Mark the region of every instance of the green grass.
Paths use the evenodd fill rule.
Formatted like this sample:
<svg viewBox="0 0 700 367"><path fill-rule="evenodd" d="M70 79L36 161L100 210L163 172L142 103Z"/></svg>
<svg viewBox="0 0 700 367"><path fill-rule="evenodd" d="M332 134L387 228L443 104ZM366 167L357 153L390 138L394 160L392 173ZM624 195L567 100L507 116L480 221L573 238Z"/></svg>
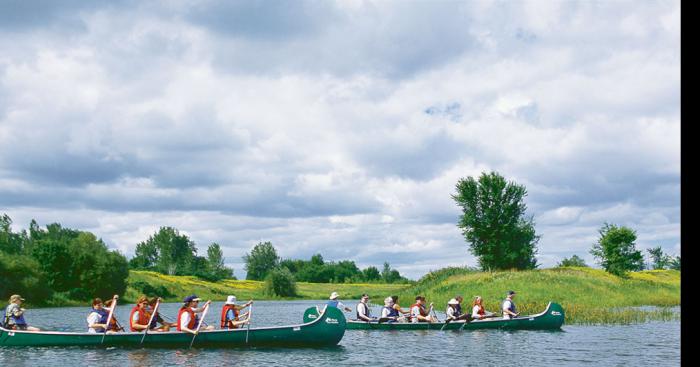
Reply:
<svg viewBox="0 0 700 367"><path fill-rule="evenodd" d="M171 276L149 271L132 271L129 276L129 283L144 282L155 288L164 287L172 296L162 297L166 302L179 302L186 296L193 293L204 299L210 299L214 301L224 301L228 295L234 295L240 300L254 299L259 300L282 299L268 296L263 293L264 282L260 281L238 280L226 280L215 282L211 282L190 276ZM358 300L362 293L366 293L376 301L397 293L409 286L405 284L357 284L313 283L297 282L298 297L285 299L327 299L332 292L338 292L342 300ZM132 301L142 294L141 290L129 286L124 297L127 301ZM153 297L156 294L148 294Z"/></svg>
<svg viewBox="0 0 700 367"><path fill-rule="evenodd" d="M540 313L549 301L560 303L565 309L567 323L584 324L606 324L642 322L650 320L666 320L680 318L679 314L667 308L680 305L680 272L671 270L632 272L628 278L621 278L607 273L602 270L589 268L568 267L527 271L478 272L467 268L447 268L426 275L413 286L409 286L400 293L402 306L407 306L418 294L426 296L428 302L434 302L437 309L442 309L448 300L458 294L464 295L466 305L470 305L474 296L479 295L483 297L486 310L498 311L508 289L518 292L515 299L520 314ZM629 309L633 306L657 306L661 309L648 310Z"/></svg>

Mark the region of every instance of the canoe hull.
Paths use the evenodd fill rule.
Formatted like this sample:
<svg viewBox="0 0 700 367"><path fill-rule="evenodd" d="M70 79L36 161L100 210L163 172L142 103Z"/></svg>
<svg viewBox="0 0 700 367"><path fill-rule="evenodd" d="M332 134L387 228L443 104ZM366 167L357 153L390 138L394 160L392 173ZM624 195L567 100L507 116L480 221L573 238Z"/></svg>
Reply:
<svg viewBox="0 0 700 367"><path fill-rule="evenodd" d="M295 347L320 346L330 346L337 345L342 338L346 328L346 320L341 311L336 309L330 309L312 322L296 325L245 329L202 331L196 337L193 346L198 347L210 346L225 347L270 346ZM193 334L174 331L166 332L149 333L142 344L143 333L118 333L105 335L103 340L103 334L56 332L33 332L8 330L0 328L0 346L88 346L111 347L188 347L192 341Z"/></svg>
<svg viewBox="0 0 700 367"><path fill-rule="evenodd" d="M447 324L443 322L437 323L388 323L364 322L352 320L348 320L346 324L347 330L471 330L490 329L513 330L556 330L560 329L564 322L565 314L563 308L559 304L550 302L543 313L535 315L525 316L510 320L505 320L501 318L493 318L482 320L475 320L466 324L463 322L451 322ZM311 320L318 315L317 310L310 308L305 315L305 320ZM316 311L316 315L312 314Z"/></svg>

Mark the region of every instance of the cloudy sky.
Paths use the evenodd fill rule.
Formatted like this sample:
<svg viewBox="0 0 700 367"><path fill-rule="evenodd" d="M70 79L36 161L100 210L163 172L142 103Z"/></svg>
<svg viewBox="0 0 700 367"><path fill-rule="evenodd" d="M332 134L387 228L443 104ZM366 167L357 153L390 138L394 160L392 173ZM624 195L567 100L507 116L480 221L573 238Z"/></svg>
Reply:
<svg viewBox="0 0 700 367"><path fill-rule="evenodd" d="M605 221L636 229L639 249L660 245L669 253L680 253L680 5L678 1L474 1L177 1L7 1L0 2L0 211L12 216L15 230L26 228L33 217L42 225L54 222L92 232L131 258L136 245L162 226L174 226L191 237L204 254L208 243L219 242L237 277L245 276L241 256L259 241L272 241L282 257L307 258L318 251L328 260L353 259L360 267L388 262L412 279L446 265L477 265L456 225L460 211L451 198L457 179L494 170L528 188L527 204L541 238L537 257L543 268L575 253L594 264L589 251Z"/></svg>

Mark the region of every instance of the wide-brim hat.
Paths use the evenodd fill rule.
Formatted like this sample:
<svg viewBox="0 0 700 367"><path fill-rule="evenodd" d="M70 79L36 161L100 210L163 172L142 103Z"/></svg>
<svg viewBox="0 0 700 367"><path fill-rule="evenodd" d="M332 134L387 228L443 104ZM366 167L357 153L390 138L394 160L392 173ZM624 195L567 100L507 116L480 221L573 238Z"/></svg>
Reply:
<svg viewBox="0 0 700 367"><path fill-rule="evenodd" d="M237 300L235 296L231 295L229 296L228 296L226 301L225 304L227 304L231 305L235 304Z"/></svg>
<svg viewBox="0 0 700 367"><path fill-rule="evenodd" d="M10 302L15 302L13 301L19 300L23 301L26 300L19 295L17 294L10 296Z"/></svg>
<svg viewBox="0 0 700 367"><path fill-rule="evenodd" d="M336 292L332 292L329 298L330 300L334 300L338 298L339 296L340 295Z"/></svg>
<svg viewBox="0 0 700 367"><path fill-rule="evenodd" d="M457 305L460 303L457 300L453 298L448 301L448 305Z"/></svg>

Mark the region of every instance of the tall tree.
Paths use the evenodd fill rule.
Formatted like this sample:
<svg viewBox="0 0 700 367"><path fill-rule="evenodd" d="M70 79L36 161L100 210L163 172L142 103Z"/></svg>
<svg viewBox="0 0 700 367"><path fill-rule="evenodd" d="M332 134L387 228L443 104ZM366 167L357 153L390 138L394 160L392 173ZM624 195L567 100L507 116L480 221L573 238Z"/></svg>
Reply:
<svg viewBox="0 0 700 367"><path fill-rule="evenodd" d="M641 251L636 249L635 242L637 237L635 231L627 227L619 227L613 224L605 223L599 230L600 237L589 253L597 258L604 269L612 274L622 276L631 271L644 270L644 260Z"/></svg>
<svg viewBox="0 0 700 367"><path fill-rule="evenodd" d="M161 227L155 234L151 236L145 241L138 244L135 251L135 256L130 263L133 268L153 270L166 274L175 275L183 275L190 274L194 259L197 253L196 244L185 235L180 233L177 229L170 227Z"/></svg>
<svg viewBox="0 0 700 367"><path fill-rule="evenodd" d="M233 275L233 269L225 266L223 252L219 244L213 243L207 248L207 259L212 276L218 280L220 279L231 278Z"/></svg>
<svg viewBox="0 0 700 367"><path fill-rule="evenodd" d="M532 269L538 267L535 255L537 251L536 245L540 237L536 234L532 216L525 218L526 206L524 199L527 194L526 188L513 182L507 182L502 176L495 172L482 173L478 180L472 177L459 180L456 186L456 193L452 197L463 212L458 225L470 247L471 253L476 256L482 269Z"/></svg>
<svg viewBox="0 0 700 367"><path fill-rule="evenodd" d="M245 269L247 273L246 279L251 280L264 280L268 273L273 269L278 267L280 259L273 245L269 242L260 242L251 250L250 254L246 253L243 257L245 264Z"/></svg>
<svg viewBox="0 0 700 367"><path fill-rule="evenodd" d="M662 251L661 245L656 247L647 249L652 262L651 263L651 268L655 270L660 270L665 269L670 265L671 258Z"/></svg>

